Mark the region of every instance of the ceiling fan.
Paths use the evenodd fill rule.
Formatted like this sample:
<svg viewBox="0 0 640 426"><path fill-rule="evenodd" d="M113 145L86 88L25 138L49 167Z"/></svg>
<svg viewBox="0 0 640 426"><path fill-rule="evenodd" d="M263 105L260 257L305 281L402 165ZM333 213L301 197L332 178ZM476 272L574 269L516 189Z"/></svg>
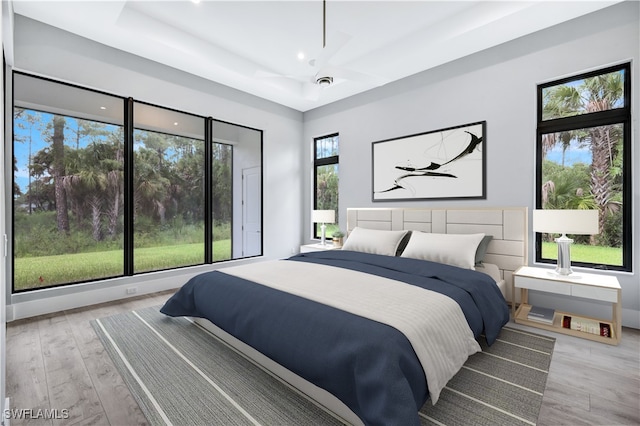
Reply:
<svg viewBox="0 0 640 426"><path fill-rule="evenodd" d="M331 70L324 70L323 68L328 62L340 49L346 45L351 38L348 34L341 32L336 33L336 35L333 39L330 48L327 48L326 43L326 0L323 0L323 17L322 50L318 58L309 60L309 65L318 69L320 69L313 78L318 86L330 86L333 82L333 76L328 72Z"/></svg>
<svg viewBox="0 0 640 426"><path fill-rule="evenodd" d="M320 96L321 90L332 85L338 81L335 80L346 80L362 82L377 86L385 85L388 82L382 78L369 74L359 72L342 67L333 66L329 62L334 55L339 51L351 40L351 36L341 31L335 32L327 44L326 29L326 0L323 0L323 13L322 50L316 58L309 61L309 65L313 67L316 71L313 76L300 76L282 75L259 70L256 75L264 77L281 77L297 80L304 83L303 92L304 96L308 99L315 100Z"/></svg>

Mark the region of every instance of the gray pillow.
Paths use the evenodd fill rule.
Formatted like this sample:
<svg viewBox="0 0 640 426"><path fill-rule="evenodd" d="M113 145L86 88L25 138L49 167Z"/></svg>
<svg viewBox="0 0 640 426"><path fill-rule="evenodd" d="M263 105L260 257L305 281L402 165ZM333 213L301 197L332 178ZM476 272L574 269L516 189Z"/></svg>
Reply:
<svg viewBox="0 0 640 426"><path fill-rule="evenodd" d="M486 252L488 245L492 239L493 237L490 235L485 235L479 244L475 255L475 263L476 265L480 265L483 263Z"/></svg>
<svg viewBox="0 0 640 426"><path fill-rule="evenodd" d="M396 252L396 256L401 256L409 241L411 234L411 233L410 229L400 242Z"/></svg>

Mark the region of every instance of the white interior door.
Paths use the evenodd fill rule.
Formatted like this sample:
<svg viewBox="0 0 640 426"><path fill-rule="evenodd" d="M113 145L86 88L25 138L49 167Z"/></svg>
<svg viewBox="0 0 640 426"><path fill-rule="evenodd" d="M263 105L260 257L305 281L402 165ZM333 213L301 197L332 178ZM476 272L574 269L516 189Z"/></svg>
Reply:
<svg viewBox="0 0 640 426"><path fill-rule="evenodd" d="M261 167L250 167L252 168L243 169L242 176L243 189L242 194L243 200L242 209L243 213L242 218L243 222L242 226L243 234L243 249L242 253L244 257L261 255L262 247L262 229L261 186Z"/></svg>

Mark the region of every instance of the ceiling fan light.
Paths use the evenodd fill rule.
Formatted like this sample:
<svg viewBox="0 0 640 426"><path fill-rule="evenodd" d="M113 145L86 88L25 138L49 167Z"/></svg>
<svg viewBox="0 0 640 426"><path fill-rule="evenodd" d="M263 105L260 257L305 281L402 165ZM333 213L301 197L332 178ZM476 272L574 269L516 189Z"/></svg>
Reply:
<svg viewBox="0 0 640 426"><path fill-rule="evenodd" d="M317 84L322 87L326 87L332 84L333 82L333 77L328 76L324 76L322 77L318 77L316 81Z"/></svg>

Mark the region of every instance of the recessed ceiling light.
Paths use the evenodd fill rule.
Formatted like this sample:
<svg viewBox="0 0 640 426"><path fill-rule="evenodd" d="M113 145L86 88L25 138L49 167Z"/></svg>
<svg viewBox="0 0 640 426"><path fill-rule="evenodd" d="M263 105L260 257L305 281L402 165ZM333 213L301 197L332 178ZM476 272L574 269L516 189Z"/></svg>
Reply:
<svg viewBox="0 0 640 426"><path fill-rule="evenodd" d="M104 106L101 106L100 108L101 110L105 110L108 109Z"/></svg>
<svg viewBox="0 0 640 426"><path fill-rule="evenodd" d="M175 125L173 126L176 126L180 123L177 122L172 123Z"/></svg>
<svg viewBox="0 0 640 426"><path fill-rule="evenodd" d="M199 4L200 2L200 0L190 0L195 4Z"/></svg>
<svg viewBox="0 0 640 426"><path fill-rule="evenodd" d="M298 52L297 56L298 60L302 61L303 60L305 59L305 55L304 52L300 51L301 52Z"/></svg>

